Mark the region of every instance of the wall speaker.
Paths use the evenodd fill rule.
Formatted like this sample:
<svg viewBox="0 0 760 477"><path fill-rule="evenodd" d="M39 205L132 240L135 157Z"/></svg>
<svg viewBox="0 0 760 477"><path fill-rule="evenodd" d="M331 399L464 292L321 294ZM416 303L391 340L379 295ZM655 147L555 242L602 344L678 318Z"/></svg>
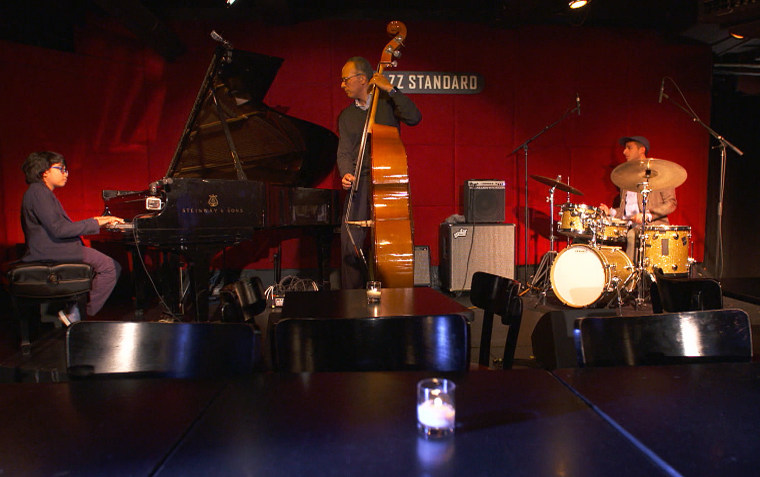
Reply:
<svg viewBox="0 0 760 477"><path fill-rule="evenodd" d="M439 235L439 274L442 288L449 291L457 291L470 290L472 275L479 270L514 279L514 224L445 224L440 224Z"/></svg>
<svg viewBox="0 0 760 477"><path fill-rule="evenodd" d="M475 224L480 223L503 223L505 219L505 181L493 180L467 180L464 185L464 212L466 222Z"/></svg>
<svg viewBox="0 0 760 477"><path fill-rule="evenodd" d="M429 246L414 246L414 250L415 254L414 259L414 286L431 286L430 259L430 251Z"/></svg>

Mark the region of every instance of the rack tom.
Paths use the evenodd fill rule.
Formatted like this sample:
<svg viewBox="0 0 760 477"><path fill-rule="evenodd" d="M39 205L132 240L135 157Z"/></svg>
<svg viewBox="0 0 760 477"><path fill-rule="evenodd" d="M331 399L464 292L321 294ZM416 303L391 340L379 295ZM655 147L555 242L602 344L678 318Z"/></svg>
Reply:
<svg viewBox="0 0 760 477"><path fill-rule="evenodd" d="M598 208L588 206L584 204L577 204L567 203L562 205L560 215L560 220L558 224L558 232L564 235L577 238L592 238L597 221L601 214Z"/></svg>
<svg viewBox="0 0 760 477"><path fill-rule="evenodd" d="M627 221L609 217L603 217L599 219L598 225L597 240L604 243L618 244L625 243L627 239L627 234L629 227Z"/></svg>

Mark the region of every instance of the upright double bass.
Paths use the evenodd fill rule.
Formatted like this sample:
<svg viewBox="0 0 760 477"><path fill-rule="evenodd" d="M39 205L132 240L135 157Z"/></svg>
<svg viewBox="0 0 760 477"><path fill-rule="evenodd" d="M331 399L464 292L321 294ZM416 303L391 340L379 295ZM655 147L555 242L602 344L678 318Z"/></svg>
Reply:
<svg viewBox="0 0 760 477"><path fill-rule="evenodd" d="M373 85L372 103L367 118L357 160L355 178L359 178L367 143L371 144L371 187L370 220L365 224L371 228L372 248L372 264L371 275L382 282L383 287L412 287L414 283L414 260L413 225L406 152L397 127L379 124L375 122L379 94L377 87ZM396 66L396 59L407 33L406 27L401 21L391 21L387 27L387 32L393 37L383 49L377 72L382 74L386 68ZM351 192L355 192L358 181L354 182Z"/></svg>

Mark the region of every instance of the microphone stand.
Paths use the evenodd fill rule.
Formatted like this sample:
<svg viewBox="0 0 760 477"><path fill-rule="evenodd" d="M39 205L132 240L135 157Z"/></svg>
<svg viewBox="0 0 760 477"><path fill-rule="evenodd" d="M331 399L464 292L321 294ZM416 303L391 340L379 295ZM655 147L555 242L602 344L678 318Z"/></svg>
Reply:
<svg viewBox="0 0 760 477"><path fill-rule="evenodd" d="M545 127L535 135L528 139L512 151L508 156L512 156L520 150L524 150L524 176L525 194L524 241L524 266L523 283L528 284L528 275L527 271L528 265L529 215L528 198L528 148L529 144L546 132L551 129L564 120L567 116L576 111L580 114L580 106L576 102L576 107L569 109L558 119ZM551 214L555 213L552 209Z"/></svg>
<svg viewBox="0 0 760 477"><path fill-rule="evenodd" d="M708 131L710 135L719 141L718 147L721 152L720 179L719 186L719 193L717 211L716 240L716 267L715 274L716 278L721 278L723 269L723 243L722 224L723 206L727 153L726 147L730 148L741 157L745 154L734 145L707 125L692 111L687 109L680 104L674 101L666 94L662 92L662 97L666 99L672 104L683 111L692 118L692 121L698 124Z"/></svg>

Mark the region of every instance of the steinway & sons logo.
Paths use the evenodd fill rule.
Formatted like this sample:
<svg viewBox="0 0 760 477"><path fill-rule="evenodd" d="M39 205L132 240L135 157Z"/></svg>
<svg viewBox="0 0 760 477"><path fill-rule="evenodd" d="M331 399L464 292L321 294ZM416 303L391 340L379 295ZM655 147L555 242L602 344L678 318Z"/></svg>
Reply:
<svg viewBox="0 0 760 477"><path fill-rule="evenodd" d="M435 72L413 71L386 71L385 73L392 84L399 90L406 94L477 94L482 91L484 84L483 78L480 74L468 72Z"/></svg>
<svg viewBox="0 0 760 477"><path fill-rule="evenodd" d="M207 202L209 208L203 207L185 207L181 209L181 213L186 214L241 214L245 213L244 209L239 207L219 207L219 200L217 194L209 194Z"/></svg>

